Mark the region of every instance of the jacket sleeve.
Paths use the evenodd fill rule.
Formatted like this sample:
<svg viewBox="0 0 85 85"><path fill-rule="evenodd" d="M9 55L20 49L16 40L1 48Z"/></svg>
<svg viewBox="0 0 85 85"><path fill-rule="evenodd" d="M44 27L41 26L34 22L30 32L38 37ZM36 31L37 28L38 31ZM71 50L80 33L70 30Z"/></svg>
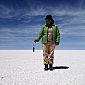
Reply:
<svg viewBox="0 0 85 85"><path fill-rule="evenodd" d="M56 26L57 33L56 42L60 43L60 34L58 26Z"/></svg>
<svg viewBox="0 0 85 85"><path fill-rule="evenodd" d="M41 30L40 30L36 39L39 41L43 35L43 26Z"/></svg>

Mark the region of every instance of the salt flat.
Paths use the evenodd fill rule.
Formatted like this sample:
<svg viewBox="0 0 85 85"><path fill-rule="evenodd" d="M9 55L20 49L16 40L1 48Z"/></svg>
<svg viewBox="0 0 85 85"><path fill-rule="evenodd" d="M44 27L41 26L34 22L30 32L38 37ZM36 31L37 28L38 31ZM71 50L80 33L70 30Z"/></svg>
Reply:
<svg viewBox="0 0 85 85"><path fill-rule="evenodd" d="M43 58L43 51L41 50L37 50L34 52L31 51L33 50L0 50L0 85L85 85L85 50L55 50L54 55L54 70L52 71L44 71Z"/></svg>

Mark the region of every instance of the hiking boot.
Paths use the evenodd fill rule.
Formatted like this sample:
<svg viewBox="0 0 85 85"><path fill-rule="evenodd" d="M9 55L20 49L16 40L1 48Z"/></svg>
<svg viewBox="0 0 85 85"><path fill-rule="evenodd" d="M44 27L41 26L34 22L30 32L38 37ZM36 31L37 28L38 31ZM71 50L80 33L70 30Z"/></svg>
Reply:
<svg viewBox="0 0 85 85"><path fill-rule="evenodd" d="M53 71L53 64L49 64L49 70L52 71Z"/></svg>
<svg viewBox="0 0 85 85"><path fill-rule="evenodd" d="M48 69L48 64L44 64L45 66L44 71L47 71Z"/></svg>

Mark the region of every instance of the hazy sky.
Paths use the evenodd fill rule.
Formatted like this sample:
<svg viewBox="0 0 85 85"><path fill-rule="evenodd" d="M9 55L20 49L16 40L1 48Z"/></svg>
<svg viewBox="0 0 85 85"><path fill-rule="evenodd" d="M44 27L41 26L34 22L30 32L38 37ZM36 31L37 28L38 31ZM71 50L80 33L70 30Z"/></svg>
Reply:
<svg viewBox="0 0 85 85"><path fill-rule="evenodd" d="M30 50L32 49L33 41L37 36L37 35L40 30L42 26L45 22L45 19L44 19L47 14L51 14L52 15L55 22L55 24L59 26L59 28L61 35L61 39L60 46L59 46L55 49L66 49L70 50L71 49L75 49L79 50L80 49L84 49L85 51L85 0L0 0L0 49L30 49ZM36 49L42 49L41 39L39 43L36 43Z"/></svg>

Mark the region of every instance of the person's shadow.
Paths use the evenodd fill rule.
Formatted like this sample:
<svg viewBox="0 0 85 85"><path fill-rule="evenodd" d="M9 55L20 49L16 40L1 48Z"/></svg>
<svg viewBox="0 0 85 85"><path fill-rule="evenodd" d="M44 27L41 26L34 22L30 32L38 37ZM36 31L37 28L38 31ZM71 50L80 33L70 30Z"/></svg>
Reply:
<svg viewBox="0 0 85 85"><path fill-rule="evenodd" d="M70 67L66 66L56 66L52 68L54 69L52 70L59 69L68 69Z"/></svg>

